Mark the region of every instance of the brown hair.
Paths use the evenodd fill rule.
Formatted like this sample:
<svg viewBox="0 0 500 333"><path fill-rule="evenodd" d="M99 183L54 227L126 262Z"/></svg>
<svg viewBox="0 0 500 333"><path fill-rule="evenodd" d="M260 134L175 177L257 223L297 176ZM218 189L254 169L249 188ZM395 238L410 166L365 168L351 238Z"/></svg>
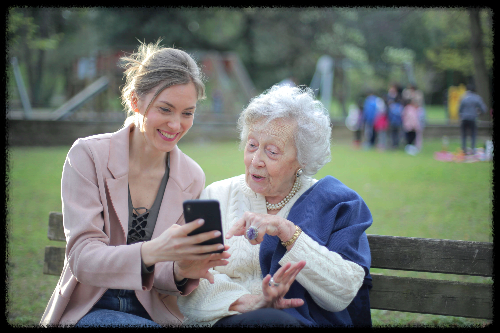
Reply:
<svg viewBox="0 0 500 333"><path fill-rule="evenodd" d="M158 88L146 109L145 114L146 115L151 104L160 93L165 89L173 85L194 83L197 93L198 100L205 98L205 86L203 82L203 75L198 65L189 54L181 50L172 48L165 48L160 46L161 38L154 44L149 44L141 43L137 51L129 56L120 57L121 67L125 68L126 83L121 90L121 100L127 114L124 126L133 122L139 127L139 120L131 104L132 92L136 92L137 98L143 97L157 87Z"/></svg>

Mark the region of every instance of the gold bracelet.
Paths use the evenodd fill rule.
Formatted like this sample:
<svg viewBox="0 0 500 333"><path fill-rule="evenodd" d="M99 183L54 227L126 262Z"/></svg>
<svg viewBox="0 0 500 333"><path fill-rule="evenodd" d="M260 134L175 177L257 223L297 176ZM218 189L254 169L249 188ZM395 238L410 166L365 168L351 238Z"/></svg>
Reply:
<svg viewBox="0 0 500 333"><path fill-rule="evenodd" d="M302 231L300 227L296 225L296 230L292 238L289 240L285 242L281 242L281 244L285 247L287 247L295 242L298 237Z"/></svg>

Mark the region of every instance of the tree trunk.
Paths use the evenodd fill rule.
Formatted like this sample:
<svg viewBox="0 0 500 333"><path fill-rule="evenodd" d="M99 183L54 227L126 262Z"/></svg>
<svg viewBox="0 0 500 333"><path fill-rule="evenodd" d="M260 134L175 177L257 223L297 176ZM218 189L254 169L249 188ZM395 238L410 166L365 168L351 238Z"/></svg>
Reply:
<svg viewBox="0 0 500 333"><path fill-rule="evenodd" d="M342 113L344 120L347 116L346 103L346 95L345 78L344 67L340 65L341 63L342 65L342 60L336 60L336 64L339 64L338 66L335 66L335 73L336 73L335 77L337 82L336 89L338 99L340 103Z"/></svg>
<svg viewBox="0 0 500 333"><path fill-rule="evenodd" d="M34 103L34 98L33 94L34 90L34 78L31 61L32 57L32 53L27 44L23 45L24 51L20 56L26 68L27 82L27 88L30 101L32 107L37 107Z"/></svg>
<svg viewBox="0 0 500 333"><path fill-rule="evenodd" d="M242 36L246 43L247 47L248 71L251 76L255 73L256 67L255 46L255 42L253 32L255 24L255 18L254 13L247 12L245 16L245 28Z"/></svg>
<svg viewBox="0 0 500 333"><path fill-rule="evenodd" d="M491 100L489 84L489 79L485 61L483 49L482 34L480 18L480 9L476 8L468 9L469 13L471 30L471 51L474 61L474 79L477 93L482 97L488 109L491 107Z"/></svg>
<svg viewBox="0 0 500 333"><path fill-rule="evenodd" d="M42 84L44 64L45 54L46 50L40 49L38 51L38 56L36 60L36 63L32 70L34 71L33 100L33 104L42 106Z"/></svg>

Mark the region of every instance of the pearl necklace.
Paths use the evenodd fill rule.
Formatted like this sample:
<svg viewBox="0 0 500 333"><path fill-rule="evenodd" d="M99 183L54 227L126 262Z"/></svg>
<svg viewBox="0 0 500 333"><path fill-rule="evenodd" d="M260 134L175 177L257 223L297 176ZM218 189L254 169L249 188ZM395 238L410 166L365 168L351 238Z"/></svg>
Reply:
<svg viewBox="0 0 500 333"><path fill-rule="evenodd" d="M266 206L267 210L278 210L284 207L290 200L299 190L301 186L301 182L299 177L297 177L295 182L289 194L282 200L279 203L275 204L270 204L270 203L266 201Z"/></svg>

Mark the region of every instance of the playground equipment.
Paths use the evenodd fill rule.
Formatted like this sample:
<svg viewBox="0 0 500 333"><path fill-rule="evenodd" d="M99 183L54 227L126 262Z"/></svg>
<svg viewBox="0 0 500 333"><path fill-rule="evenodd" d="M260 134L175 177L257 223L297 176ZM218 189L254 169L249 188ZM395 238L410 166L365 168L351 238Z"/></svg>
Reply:
<svg viewBox="0 0 500 333"><path fill-rule="evenodd" d="M103 76L88 86L83 90L69 100L56 110L53 113L51 119L54 120L63 120L70 116L74 112L89 100L101 92L107 89L109 81L107 77Z"/></svg>
<svg viewBox="0 0 500 333"><path fill-rule="evenodd" d="M238 55L230 52L222 53L211 51L193 52L208 79L206 83L206 91L207 99L199 102L196 121L228 122L234 123L242 109L257 93L253 83ZM75 61L77 74L71 82L73 88L70 93L74 95L57 109L53 111L33 112L31 107L29 98L25 88L16 58L11 59L19 94L23 107L22 119L41 119L57 121L71 119L73 114L85 104L106 90L108 90L108 96L99 96L107 100L120 97L116 94L124 72L116 65L124 52L111 51L93 57L92 67L80 59ZM104 108L97 106L97 110L89 112L102 114L107 113ZM89 80L93 79L97 75L98 79L83 86ZM90 67L93 75L86 75ZM12 113L19 114L19 110ZM81 64L87 64L87 66L81 66Z"/></svg>
<svg viewBox="0 0 500 333"><path fill-rule="evenodd" d="M21 101L23 106L24 113L24 117L27 119L31 119L32 115L32 111L31 104L26 91L22 77L22 76L19 69L18 62L16 57L11 58L11 63L12 65L14 70L14 74Z"/></svg>
<svg viewBox="0 0 500 333"><path fill-rule="evenodd" d="M237 54L233 53L222 53L210 51L211 52L201 52L196 55L200 62L204 73L208 78L206 85L206 90L207 100L200 103L198 107L199 111L195 120L222 122L234 122L237 118L242 109L257 92L249 75Z"/></svg>
<svg viewBox="0 0 500 333"><path fill-rule="evenodd" d="M330 111L331 106L332 94L334 75L334 70L335 62L333 58L327 55L323 55L318 59L315 72L312 79L310 87L316 92L317 90L321 101L327 110Z"/></svg>

